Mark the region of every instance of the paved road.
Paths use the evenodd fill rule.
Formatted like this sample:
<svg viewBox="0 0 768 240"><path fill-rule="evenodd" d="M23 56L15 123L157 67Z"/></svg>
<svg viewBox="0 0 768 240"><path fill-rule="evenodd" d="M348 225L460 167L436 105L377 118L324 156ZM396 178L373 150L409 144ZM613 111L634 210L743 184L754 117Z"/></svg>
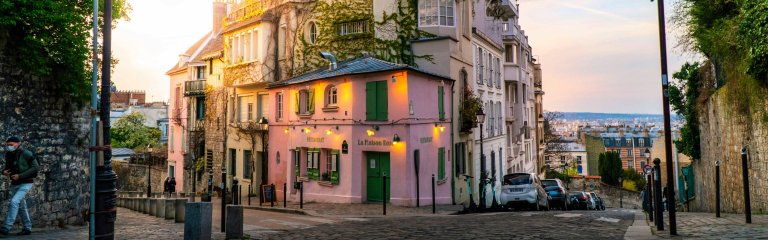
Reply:
<svg viewBox="0 0 768 240"><path fill-rule="evenodd" d="M283 231L262 235L256 237L268 239L421 239L428 239L438 237L445 239L466 239L470 238L501 239L622 239L629 225L633 224L634 214L631 210L610 210L606 211L581 211L517 212L440 216L395 217L363 218L342 218L340 223L319 225L318 227Z"/></svg>

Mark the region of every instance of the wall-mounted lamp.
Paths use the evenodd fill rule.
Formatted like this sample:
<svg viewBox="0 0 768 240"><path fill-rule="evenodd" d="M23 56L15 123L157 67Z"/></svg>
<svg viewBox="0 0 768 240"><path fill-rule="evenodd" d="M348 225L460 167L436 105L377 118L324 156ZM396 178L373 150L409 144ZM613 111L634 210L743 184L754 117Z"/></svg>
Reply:
<svg viewBox="0 0 768 240"><path fill-rule="evenodd" d="M394 134L393 140L393 144L395 145L399 143L401 139L400 138L398 134Z"/></svg>
<svg viewBox="0 0 768 240"><path fill-rule="evenodd" d="M441 124L437 123L435 125L436 129L437 128L441 131L439 132L444 132L445 127Z"/></svg>
<svg viewBox="0 0 768 240"><path fill-rule="evenodd" d="M379 127L374 125L373 127L372 125L372 129L368 129L367 132L368 136L372 136L375 135L376 131L380 130L379 129Z"/></svg>
<svg viewBox="0 0 768 240"><path fill-rule="evenodd" d="M287 128L283 131L287 134L289 133L289 128Z"/></svg>
<svg viewBox="0 0 768 240"><path fill-rule="evenodd" d="M303 129L303 132L308 134L309 133L311 132L311 129L307 127Z"/></svg>
<svg viewBox="0 0 768 240"><path fill-rule="evenodd" d="M326 131L326 135L331 135L333 132L329 129L327 130Z"/></svg>
<svg viewBox="0 0 768 240"><path fill-rule="evenodd" d="M393 75L391 78L392 83L395 83L397 78Z"/></svg>

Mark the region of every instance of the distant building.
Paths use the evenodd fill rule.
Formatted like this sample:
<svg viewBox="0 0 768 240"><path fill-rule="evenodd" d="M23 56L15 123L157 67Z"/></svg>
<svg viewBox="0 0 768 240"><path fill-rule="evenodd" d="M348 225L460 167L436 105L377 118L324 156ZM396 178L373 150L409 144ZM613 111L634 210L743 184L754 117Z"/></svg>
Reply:
<svg viewBox="0 0 768 240"><path fill-rule="evenodd" d="M551 151L543 156L545 165L554 170L564 172L565 169L576 168L579 175L589 176L590 172L588 166L587 155L587 151L585 146L576 142L566 142L561 144L561 148L554 152Z"/></svg>
<svg viewBox="0 0 768 240"><path fill-rule="evenodd" d="M115 91L111 93L110 100L112 109L122 109L126 108L130 106L144 106L146 98L146 94L144 91L130 90L128 91Z"/></svg>
<svg viewBox="0 0 768 240"><path fill-rule="evenodd" d="M587 155L587 163L588 173L592 175L599 175L599 155L605 152L605 146L603 141L601 137L590 135L584 135L583 140L586 149Z"/></svg>
<svg viewBox="0 0 768 240"><path fill-rule="evenodd" d="M653 144L652 140L655 136L650 135L647 129L642 131L642 133L630 132L625 132L623 127L616 132L602 133L600 135L607 151L613 151L618 153L621 158L623 169L632 169L638 172L642 172L642 170L646 165L650 163L650 149Z"/></svg>

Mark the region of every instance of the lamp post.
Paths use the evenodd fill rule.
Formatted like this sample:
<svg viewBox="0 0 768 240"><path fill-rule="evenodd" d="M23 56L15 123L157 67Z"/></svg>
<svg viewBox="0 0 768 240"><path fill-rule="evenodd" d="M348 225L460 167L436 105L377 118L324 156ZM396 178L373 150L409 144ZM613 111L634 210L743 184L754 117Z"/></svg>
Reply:
<svg viewBox="0 0 768 240"><path fill-rule="evenodd" d="M147 174L147 197L150 198L151 196L151 170L152 160L151 162L152 152L153 150L151 146L148 146L147 149L146 153L148 153L148 157L144 160L148 161L146 163L148 173Z"/></svg>
<svg viewBox="0 0 768 240"><path fill-rule="evenodd" d="M619 182L619 186L620 200L620 208L623 208L623 182L621 177L618 178Z"/></svg>
<svg viewBox="0 0 768 240"><path fill-rule="evenodd" d="M483 134L483 124L485 120L485 114L481 107L476 113L476 121L479 125L480 139L480 178L478 191L483 191L479 193L479 198L480 202L479 205L479 209L483 210L486 208L485 186L486 177L487 177L485 160L483 150L483 143L484 139Z"/></svg>
<svg viewBox="0 0 768 240"><path fill-rule="evenodd" d="M268 156L268 150L267 152L268 145L267 141L268 125L268 121L265 116L258 120L258 123L262 130L261 134L262 144L262 158L261 165L262 163L261 183L262 185L266 184L267 180L268 168L267 160ZM251 175L252 180L253 182L253 175ZM263 197L265 196L260 196Z"/></svg>

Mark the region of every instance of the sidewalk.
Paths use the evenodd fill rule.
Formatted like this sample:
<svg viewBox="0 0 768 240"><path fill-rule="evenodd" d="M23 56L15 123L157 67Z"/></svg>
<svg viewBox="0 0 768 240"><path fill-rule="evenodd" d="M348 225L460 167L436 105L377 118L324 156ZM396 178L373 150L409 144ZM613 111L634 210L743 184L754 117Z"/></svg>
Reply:
<svg viewBox="0 0 768 240"><path fill-rule="evenodd" d="M656 235L662 238L687 239L768 239L768 215L752 215L752 224L746 224L744 214L721 214L721 218L716 218L714 213L688 212L677 212L676 216L677 220L677 228L678 236L673 236L669 235L669 224L668 214L664 213L665 231L657 231L655 225L652 228Z"/></svg>
<svg viewBox="0 0 768 240"><path fill-rule="evenodd" d="M172 220L167 220L144 214L124 208L118 208L117 219L115 223L115 239L183 239L184 235L184 224L180 223L176 223ZM2 239L88 239L89 233L88 225L84 226L69 226L65 229L53 229L39 230L33 229L33 234L28 236L8 236ZM212 239L225 239L225 234L217 231L213 231Z"/></svg>

